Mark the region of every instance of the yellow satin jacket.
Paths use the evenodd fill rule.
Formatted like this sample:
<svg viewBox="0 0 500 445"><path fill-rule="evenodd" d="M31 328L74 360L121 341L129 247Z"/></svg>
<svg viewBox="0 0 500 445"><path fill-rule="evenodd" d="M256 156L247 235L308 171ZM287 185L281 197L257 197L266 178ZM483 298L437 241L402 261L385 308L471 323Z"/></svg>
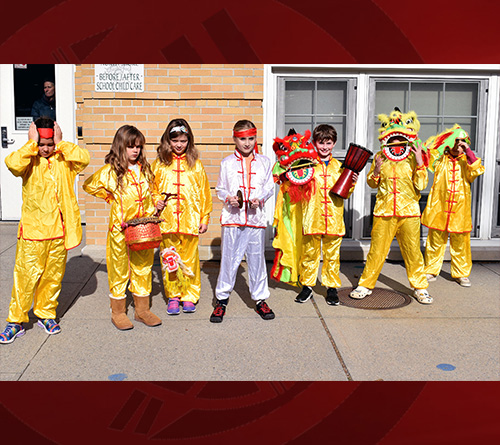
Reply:
<svg viewBox="0 0 500 445"><path fill-rule="evenodd" d="M345 228L343 215L344 209L344 199L329 193L342 173L341 162L332 157L327 166L323 161L314 166L315 191L312 196L311 200L302 204L302 210L303 218L302 222L304 235L312 235L321 234L341 236L345 236ZM353 192L355 186L352 186L349 195Z"/></svg>
<svg viewBox="0 0 500 445"><path fill-rule="evenodd" d="M193 168L189 169L185 155L177 156L173 154L172 164L168 166L158 159L153 162L152 169L155 175L155 182L159 193L173 193L178 195L168 199L160 217L165 221L160 224L162 233L173 233L193 235L199 235L199 225L209 223L210 212L212 211L212 199L210 187L206 173L201 161L197 160Z"/></svg>
<svg viewBox="0 0 500 445"><path fill-rule="evenodd" d="M372 188L378 188L373 215L379 217L420 217L420 212L419 202L420 198L420 191L426 188L428 181L428 175L425 166L418 167L415 157L412 153L407 158L400 161L392 161L386 158L381 150L376 156L382 156L384 160L379 176L374 176L373 173L375 166L375 156L367 177L367 183Z"/></svg>
<svg viewBox="0 0 500 445"><path fill-rule="evenodd" d="M472 231L471 208L471 183L479 176L484 173L484 168L479 157L473 164L468 165L465 153L456 158L446 153L436 165L434 180L428 199L427 205L422 215L422 224L433 229L457 233L464 233Z"/></svg>
<svg viewBox="0 0 500 445"><path fill-rule="evenodd" d="M143 217L152 217L156 211L155 204L160 198L155 185L154 181L148 182L141 169L139 179L130 168L123 178L123 186L122 190L118 190L117 177L115 171L108 163L100 169L85 181L83 188L87 193L106 200L106 202L111 203L111 209L109 221L109 231L122 230L122 224L132 219Z"/></svg>
<svg viewBox="0 0 500 445"><path fill-rule="evenodd" d="M74 191L74 182L77 175L89 164L90 158L88 151L70 142L62 141L56 145L54 152L48 159L38 155L38 143L30 139L22 148L6 156L5 163L14 176L22 177L23 182L22 189L22 213L18 231L18 238L37 241L64 238L65 249L69 250L79 245L82 237L81 218L77 201Z"/></svg>

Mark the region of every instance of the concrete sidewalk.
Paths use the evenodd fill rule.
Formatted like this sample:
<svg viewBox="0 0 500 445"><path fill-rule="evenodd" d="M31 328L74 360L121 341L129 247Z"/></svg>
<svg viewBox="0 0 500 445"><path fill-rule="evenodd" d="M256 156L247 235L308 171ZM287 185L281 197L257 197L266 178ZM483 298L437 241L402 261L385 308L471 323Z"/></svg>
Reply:
<svg viewBox="0 0 500 445"><path fill-rule="evenodd" d="M8 345L0 345L0 381L56 380L327 380L498 380L500 376L500 324L499 320L500 262L476 262L471 277L472 289L462 288L450 278L450 263L445 263L441 276L428 287L435 303L427 307L414 301L405 307L389 310L364 310L343 306L331 307L324 302L325 290L317 285L314 298L304 304L294 303L297 289L270 281L271 296L268 303L277 315L274 321L264 321L259 317L249 296L245 267L241 267L224 321L220 324L209 323L209 317L213 309L214 290L219 268L219 262L202 262L202 294L196 313L168 317L160 277L160 265L157 257L153 271L152 311L163 319L163 324L153 329L135 321L133 330L120 332L110 322L106 262L81 255L81 247L70 251L58 309L62 333L50 337L37 327L32 313L24 335ZM15 257L17 223L0 223L0 328L4 329L12 286L12 275ZM411 294L403 263L387 262L376 286ZM361 262L342 262L341 277L344 288L355 286L364 266ZM129 305L128 315L133 320L133 307Z"/></svg>

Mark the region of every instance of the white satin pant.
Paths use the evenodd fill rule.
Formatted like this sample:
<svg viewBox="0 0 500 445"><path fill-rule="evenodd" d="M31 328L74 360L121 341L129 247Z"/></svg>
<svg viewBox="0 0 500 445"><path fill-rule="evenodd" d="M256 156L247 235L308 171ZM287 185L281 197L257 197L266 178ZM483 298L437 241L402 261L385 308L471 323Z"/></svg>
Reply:
<svg viewBox="0 0 500 445"><path fill-rule="evenodd" d="M237 271L241 262L245 255L248 268L249 289L251 297L254 301L267 299L270 295L268 284L267 271L264 252L265 246L265 229L245 226L241 227L237 226L222 226L222 251L220 269L215 293L218 300L224 300L228 298L234 287Z"/></svg>

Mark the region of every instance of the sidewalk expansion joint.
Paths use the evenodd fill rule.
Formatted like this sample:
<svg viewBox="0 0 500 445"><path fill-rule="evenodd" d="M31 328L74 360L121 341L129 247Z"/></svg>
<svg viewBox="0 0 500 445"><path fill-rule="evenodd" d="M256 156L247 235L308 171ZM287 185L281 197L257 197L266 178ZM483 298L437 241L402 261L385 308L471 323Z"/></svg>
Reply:
<svg viewBox="0 0 500 445"><path fill-rule="evenodd" d="M338 359L346 376L348 381L354 381L341 354L331 333L321 313L313 296L311 299L313 305L320 320L333 348Z"/></svg>

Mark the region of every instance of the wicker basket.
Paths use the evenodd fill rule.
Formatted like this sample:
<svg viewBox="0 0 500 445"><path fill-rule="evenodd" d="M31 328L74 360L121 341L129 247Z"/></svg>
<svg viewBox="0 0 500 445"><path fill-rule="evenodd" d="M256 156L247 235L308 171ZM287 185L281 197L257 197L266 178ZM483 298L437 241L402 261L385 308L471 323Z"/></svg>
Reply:
<svg viewBox="0 0 500 445"><path fill-rule="evenodd" d="M147 217L143 218L138 218L130 220L126 223L126 227L124 232L125 236L125 240L130 249L134 251L153 249L159 247L162 239L162 235L160 229L160 225L161 219L154 217Z"/></svg>

